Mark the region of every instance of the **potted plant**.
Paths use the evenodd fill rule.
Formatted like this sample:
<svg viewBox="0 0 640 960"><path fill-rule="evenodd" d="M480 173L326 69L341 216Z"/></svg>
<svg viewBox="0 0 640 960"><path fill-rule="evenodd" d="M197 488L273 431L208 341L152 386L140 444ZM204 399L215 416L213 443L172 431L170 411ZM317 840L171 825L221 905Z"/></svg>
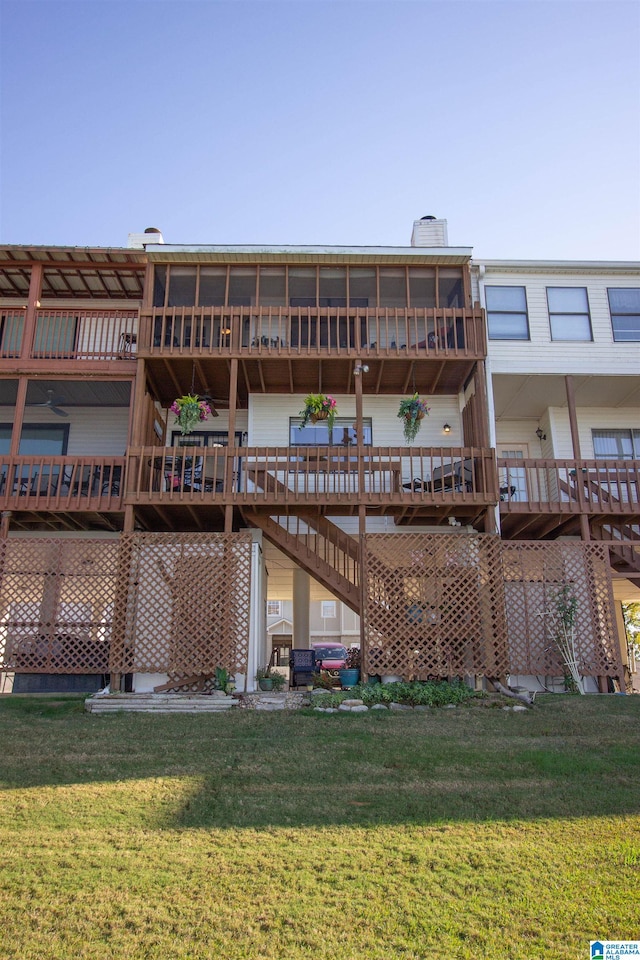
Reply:
<svg viewBox="0 0 640 960"><path fill-rule="evenodd" d="M280 692L283 688L286 682L286 678L285 675L277 671L275 671L270 674L270 678L272 682L272 689L276 692Z"/></svg>
<svg viewBox="0 0 640 960"><path fill-rule="evenodd" d="M403 421L404 438L407 443L411 443L415 438L420 428L422 419L429 414L430 409L426 402L420 398L417 392L410 397L401 400L397 416Z"/></svg>
<svg viewBox="0 0 640 960"><path fill-rule="evenodd" d="M345 667L339 670L340 681L342 688L349 688L357 685L360 676L361 660L361 652L359 647L352 647L349 651L345 663Z"/></svg>
<svg viewBox="0 0 640 960"><path fill-rule="evenodd" d="M260 690L265 691L272 691L274 684L273 678L270 672L270 666L265 666L257 667L255 679L257 680Z"/></svg>
<svg viewBox="0 0 640 960"><path fill-rule="evenodd" d="M337 414L337 407L336 400L330 395L309 393L305 398L304 403L304 409L299 413L303 420L300 425L300 429L306 427L310 421L314 424L320 420L328 420L328 426L330 431L333 427L334 421Z"/></svg>
<svg viewBox="0 0 640 960"><path fill-rule="evenodd" d="M192 432L199 422L204 421L210 416L211 410L208 404L197 395L192 394L188 394L176 399L170 407L170 411L175 414L176 419L175 423L179 425L182 436L187 435Z"/></svg>

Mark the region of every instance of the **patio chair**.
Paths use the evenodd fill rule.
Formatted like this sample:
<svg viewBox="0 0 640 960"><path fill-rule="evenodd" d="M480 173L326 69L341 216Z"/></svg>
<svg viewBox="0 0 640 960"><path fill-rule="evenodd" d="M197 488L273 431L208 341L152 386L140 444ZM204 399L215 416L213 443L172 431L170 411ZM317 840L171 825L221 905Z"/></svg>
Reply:
<svg viewBox="0 0 640 960"><path fill-rule="evenodd" d="M314 677L316 673L315 666L315 651L308 649L294 649L290 650L290 660L291 676L290 685L292 689L298 686L306 686L313 683Z"/></svg>

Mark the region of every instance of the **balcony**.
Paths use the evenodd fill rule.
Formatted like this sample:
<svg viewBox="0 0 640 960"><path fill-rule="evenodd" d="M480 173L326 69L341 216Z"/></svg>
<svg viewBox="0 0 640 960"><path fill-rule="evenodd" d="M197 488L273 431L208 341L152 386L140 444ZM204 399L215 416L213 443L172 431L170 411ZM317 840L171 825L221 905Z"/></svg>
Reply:
<svg viewBox="0 0 640 960"><path fill-rule="evenodd" d="M330 514L355 514L363 504L371 513L394 513L400 523L419 517L434 523L444 522L453 514L462 522L473 522L498 500L492 451L475 448L364 448L360 459L354 450L341 447L250 448L173 448L145 447L128 450L126 502L139 507L157 507L165 517L167 507L183 508L186 512L213 505L232 505L249 509L285 509L295 513L311 509Z"/></svg>
<svg viewBox="0 0 640 960"><path fill-rule="evenodd" d="M52 512L81 511L94 512L119 511L123 509L123 479L125 458L98 458L3 456L0 460L0 505L2 509L18 512Z"/></svg>
<svg viewBox="0 0 640 960"><path fill-rule="evenodd" d="M617 516L635 524L640 520L640 461L579 460L497 459L499 490L503 532L512 536L524 535L534 537L554 532L572 534L579 530L579 515L605 519Z"/></svg>
<svg viewBox="0 0 640 960"><path fill-rule="evenodd" d="M37 310L36 327L33 345L29 349L24 339L25 310L11 311L3 315L0 331L0 359L71 360L101 361L132 358L137 350L138 310L89 310L75 308Z"/></svg>
<svg viewBox="0 0 640 960"><path fill-rule="evenodd" d="M258 358L288 358L318 356L414 359L475 360L486 356L485 317L481 309L435 308L280 307L189 307L155 308L141 317L141 330L138 348L141 354L151 357L201 357L232 356Z"/></svg>

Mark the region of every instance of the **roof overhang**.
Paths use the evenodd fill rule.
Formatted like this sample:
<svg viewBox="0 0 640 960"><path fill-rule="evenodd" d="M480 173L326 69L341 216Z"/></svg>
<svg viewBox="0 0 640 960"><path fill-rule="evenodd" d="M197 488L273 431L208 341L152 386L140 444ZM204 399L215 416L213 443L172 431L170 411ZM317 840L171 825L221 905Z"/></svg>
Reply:
<svg viewBox="0 0 640 960"><path fill-rule="evenodd" d="M615 272L634 275L640 272L640 261L587 261L543 260L482 260L472 260L472 267L482 272L507 273L529 273L533 274L550 273L589 273L598 274Z"/></svg>
<svg viewBox="0 0 640 960"><path fill-rule="evenodd" d="M409 262L417 264L467 264L471 259L472 247L382 247L241 245L233 246L148 244L145 249L149 259L155 262L262 263L314 263L323 262L335 264L405 264Z"/></svg>

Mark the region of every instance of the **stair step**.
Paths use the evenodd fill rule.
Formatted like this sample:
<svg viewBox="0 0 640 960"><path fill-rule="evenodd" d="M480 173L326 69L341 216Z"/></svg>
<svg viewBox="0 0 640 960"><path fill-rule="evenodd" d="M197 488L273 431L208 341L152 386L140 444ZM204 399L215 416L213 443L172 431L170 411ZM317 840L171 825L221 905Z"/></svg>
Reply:
<svg viewBox="0 0 640 960"><path fill-rule="evenodd" d="M222 712L237 706L238 701L231 697L219 698L205 695L163 694L117 694L104 696L96 696L89 698L85 701L85 710L93 714L102 714L122 712L179 713Z"/></svg>

